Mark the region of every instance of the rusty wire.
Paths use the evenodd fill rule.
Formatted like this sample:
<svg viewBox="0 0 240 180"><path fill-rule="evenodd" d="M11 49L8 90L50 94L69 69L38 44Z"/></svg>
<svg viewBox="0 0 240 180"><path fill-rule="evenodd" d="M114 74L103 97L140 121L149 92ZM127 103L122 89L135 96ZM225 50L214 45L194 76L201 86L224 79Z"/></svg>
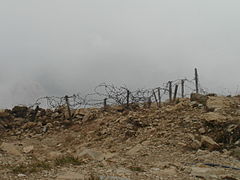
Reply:
<svg viewBox="0 0 240 180"><path fill-rule="evenodd" d="M97 86L92 93L85 95L79 93L68 97L70 108L75 109L79 108L92 107L96 107L103 106L104 99L107 99L107 105L121 105L126 104L127 100L127 95L129 91L129 99L130 103L141 103L146 102L150 100L160 101L166 99L169 92L169 82L165 83L160 87L145 89L130 90L126 86L122 86L118 87L112 84L103 83ZM35 103L32 107L39 105L49 108L57 108L66 104L65 96L63 97L59 97L53 96L49 97L45 96L47 97L42 97L37 99ZM185 95L189 95L191 93L195 91L194 79L189 80L185 78L185 79L179 79L172 81L172 87L177 86L175 85L180 85L182 80L184 80ZM160 90L160 97L156 96L158 90ZM204 89L200 87L200 92L205 93ZM182 94L178 91L178 97Z"/></svg>

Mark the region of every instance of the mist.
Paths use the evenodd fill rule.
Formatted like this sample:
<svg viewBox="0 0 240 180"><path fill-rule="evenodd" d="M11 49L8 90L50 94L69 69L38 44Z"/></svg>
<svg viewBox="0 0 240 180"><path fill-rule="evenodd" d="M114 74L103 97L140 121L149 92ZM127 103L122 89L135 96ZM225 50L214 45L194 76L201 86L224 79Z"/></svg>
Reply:
<svg viewBox="0 0 240 180"><path fill-rule="evenodd" d="M148 88L158 86L167 81L186 77L192 80L195 66L199 70L201 86L205 88L210 92L216 92L222 94L237 94L240 83L237 78L240 74L239 68L240 62L240 23L239 1L211 0L194 1L190 0L171 0L167 1L161 0L72 0L43 0L39 1L25 0L0 1L0 4L0 104L1 108L9 107L18 104L32 104L38 97L51 95L60 96L74 93L91 91L94 87L103 82L119 85L125 85L131 88Z"/></svg>

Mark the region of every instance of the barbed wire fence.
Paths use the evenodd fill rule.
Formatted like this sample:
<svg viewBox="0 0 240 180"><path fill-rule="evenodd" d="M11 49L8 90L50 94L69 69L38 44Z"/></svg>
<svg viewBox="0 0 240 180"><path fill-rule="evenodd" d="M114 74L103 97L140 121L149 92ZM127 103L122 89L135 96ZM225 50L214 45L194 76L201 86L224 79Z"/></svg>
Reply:
<svg viewBox="0 0 240 180"><path fill-rule="evenodd" d="M195 69L195 76L193 79L189 79L185 78L167 82L158 87L146 89L141 89L131 90L125 86L121 86L119 87L112 84L108 84L104 83L100 84L94 89L92 93L85 95L80 94L80 93L69 96L59 97L54 96L38 98L35 103L31 106L32 108L40 106L47 108L57 108L62 106L66 106L70 109L74 109L90 107L105 107L108 105L123 105L127 107L131 104L138 103L146 103L150 104L155 101L160 108L162 102L168 99L171 102L175 101L178 96L183 98L189 96L192 92L204 94L208 93L200 85L198 76L197 69ZM180 86L182 90L178 90Z"/></svg>

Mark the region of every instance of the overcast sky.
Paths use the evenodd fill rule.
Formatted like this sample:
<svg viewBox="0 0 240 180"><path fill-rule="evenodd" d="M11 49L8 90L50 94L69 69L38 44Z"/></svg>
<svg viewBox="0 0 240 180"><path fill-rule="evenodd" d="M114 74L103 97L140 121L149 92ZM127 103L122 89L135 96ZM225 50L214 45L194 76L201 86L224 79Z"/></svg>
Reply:
<svg viewBox="0 0 240 180"><path fill-rule="evenodd" d="M132 88L143 87L154 87L167 81L185 77L192 79L194 67L198 67L202 86L206 87L211 91L217 91L221 93L235 93L240 83L239 77L240 53L240 0L234 0L133 0L7 0L0 0L0 107L7 106L17 103L29 103L39 96L52 95L63 95L78 92L84 92L103 82L109 82L119 85L124 84Z"/></svg>

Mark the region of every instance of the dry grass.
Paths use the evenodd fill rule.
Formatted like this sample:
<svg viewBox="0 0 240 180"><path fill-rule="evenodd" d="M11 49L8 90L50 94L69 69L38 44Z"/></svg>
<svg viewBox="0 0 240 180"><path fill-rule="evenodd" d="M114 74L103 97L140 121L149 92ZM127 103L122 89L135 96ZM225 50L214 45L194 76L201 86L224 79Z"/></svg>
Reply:
<svg viewBox="0 0 240 180"><path fill-rule="evenodd" d="M135 166L131 166L129 169L132 171L141 172L145 172L141 167Z"/></svg>
<svg viewBox="0 0 240 180"><path fill-rule="evenodd" d="M77 165L81 165L84 163L77 158L73 156L69 155L70 156L64 156L56 159L54 163L56 166L62 166L68 164Z"/></svg>
<svg viewBox="0 0 240 180"><path fill-rule="evenodd" d="M38 161L39 162L35 162L30 164L24 164L18 165L14 167L11 167L13 173L17 174L21 173L22 174L27 174L34 173L44 170L50 170L51 168L50 164L46 162L42 162Z"/></svg>

